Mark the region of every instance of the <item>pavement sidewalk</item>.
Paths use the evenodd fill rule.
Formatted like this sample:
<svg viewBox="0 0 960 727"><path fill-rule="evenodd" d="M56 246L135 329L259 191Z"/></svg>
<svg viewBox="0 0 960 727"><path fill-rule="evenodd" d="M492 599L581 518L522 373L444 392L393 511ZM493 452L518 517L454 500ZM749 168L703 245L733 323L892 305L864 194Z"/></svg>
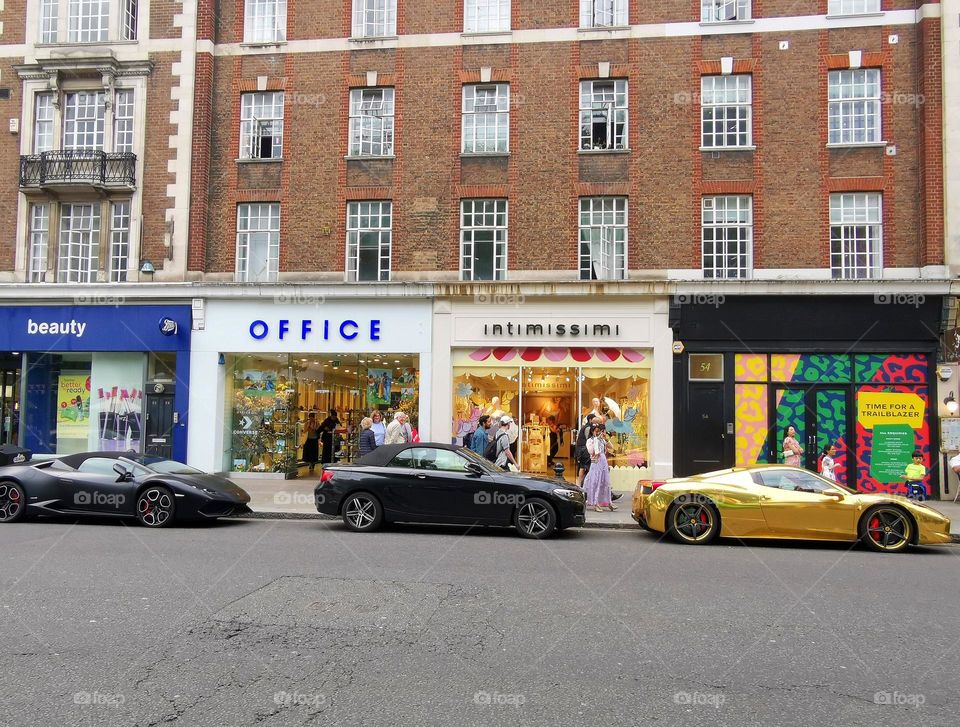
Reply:
<svg viewBox="0 0 960 727"><path fill-rule="evenodd" d="M250 494L253 513L250 517L280 519L326 519L330 517L316 512L313 493L319 477L307 477L289 480L281 478L236 478L235 482ZM619 508L613 512L586 511L586 528L639 528L630 513L632 491L623 493L623 497L614 504ZM938 510L951 519L951 534L960 542L960 503L955 503L951 500L927 501L931 507Z"/></svg>

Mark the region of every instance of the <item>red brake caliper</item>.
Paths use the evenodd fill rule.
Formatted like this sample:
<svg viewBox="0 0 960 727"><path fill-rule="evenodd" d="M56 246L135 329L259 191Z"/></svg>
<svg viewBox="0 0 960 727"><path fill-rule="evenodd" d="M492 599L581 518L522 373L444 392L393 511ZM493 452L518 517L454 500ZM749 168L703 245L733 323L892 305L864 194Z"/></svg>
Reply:
<svg viewBox="0 0 960 727"><path fill-rule="evenodd" d="M876 542L880 542L880 534L877 529L878 529L880 523L878 518L874 517L869 523L870 535Z"/></svg>

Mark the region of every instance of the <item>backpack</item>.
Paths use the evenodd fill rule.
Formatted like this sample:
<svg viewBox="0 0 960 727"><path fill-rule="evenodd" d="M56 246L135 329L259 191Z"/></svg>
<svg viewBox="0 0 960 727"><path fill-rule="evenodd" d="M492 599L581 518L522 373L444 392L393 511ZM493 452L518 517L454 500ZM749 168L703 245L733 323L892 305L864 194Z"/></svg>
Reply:
<svg viewBox="0 0 960 727"><path fill-rule="evenodd" d="M823 474L823 460L825 455L821 454L818 459L817 464L817 471L819 474Z"/></svg>
<svg viewBox="0 0 960 727"><path fill-rule="evenodd" d="M509 446L510 435L505 432L497 432L497 436L494 437L492 442L488 444L486 449L483 454L483 456L492 462L496 462L500 451L497 446L501 436L507 436L507 446L503 449L507 449Z"/></svg>

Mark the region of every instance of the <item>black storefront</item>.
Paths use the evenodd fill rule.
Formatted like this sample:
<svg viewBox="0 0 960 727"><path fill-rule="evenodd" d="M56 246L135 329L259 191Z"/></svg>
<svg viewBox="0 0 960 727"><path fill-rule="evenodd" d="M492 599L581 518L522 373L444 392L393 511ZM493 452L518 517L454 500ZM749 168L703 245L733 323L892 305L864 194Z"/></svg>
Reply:
<svg viewBox="0 0 960 727"><path fill-rule="evenodd" d="M819 452L830 442L838 448L839 481L865 491L900 492L902 467L910 461L908 449L921 449L928 471L927 492L938 492L938 427L935 374L943 304L943 297L914 295L826 296L710 296L678 296L671 308L671 324L680 354L674 356L675 406L675 473L680 476L734 466L782 462L783 430L792 424L805 451L803 465L815 471Z"/></svg>

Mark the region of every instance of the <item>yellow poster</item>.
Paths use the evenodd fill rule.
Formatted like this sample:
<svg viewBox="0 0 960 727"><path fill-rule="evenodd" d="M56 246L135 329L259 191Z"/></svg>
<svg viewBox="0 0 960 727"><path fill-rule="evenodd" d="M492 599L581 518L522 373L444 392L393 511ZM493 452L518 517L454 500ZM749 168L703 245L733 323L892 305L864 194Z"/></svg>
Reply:
<svg viewBox="0 0 960 727"><path fill-rule="evenodd" d="M90 410L90 377L84 373L79 375L59 375L58 385L57 434L58 438L86 439L88 435Z"/></svg>
<svg viewBox="0 0 960 727"><path fill-rule="evenodd" d="M868 431L877 425L907 425L916 430L921 429L924 423L925 403L921 397L914 393L878 392L869 392L861 391L858 395L858 420Z"/></svg>

